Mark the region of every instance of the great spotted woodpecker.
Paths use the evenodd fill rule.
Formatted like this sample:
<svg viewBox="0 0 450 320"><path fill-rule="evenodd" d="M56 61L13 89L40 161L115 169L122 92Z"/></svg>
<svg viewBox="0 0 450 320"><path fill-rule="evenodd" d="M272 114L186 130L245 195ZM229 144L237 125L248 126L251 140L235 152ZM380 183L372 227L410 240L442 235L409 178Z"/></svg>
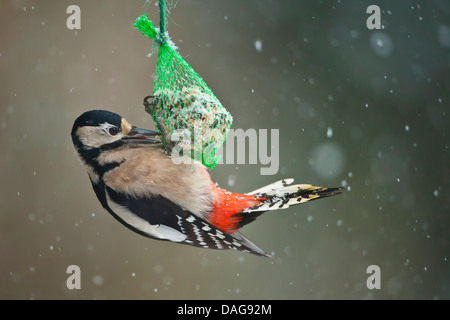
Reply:
<svg viewBox="0 0 450 320"><path fill-rule="evenodd" d="M190 164L174 164L162 145L157 132L136 128L116 113L100 110L84 112L74 123L71 133L74 146L87 171L94 190L102 206L115 218L124 225L143 236L206 248L219 249L234 249L262 256L270 256L239 232L240 228L253 221L260 215L266 211L286 208L309 201L339 194L341 188L328 188L316 187L306 184L291 185L294 179L285 179L246 194L233 193L220 188L213 183L207 170L201 163L194 162Z"/></svg>

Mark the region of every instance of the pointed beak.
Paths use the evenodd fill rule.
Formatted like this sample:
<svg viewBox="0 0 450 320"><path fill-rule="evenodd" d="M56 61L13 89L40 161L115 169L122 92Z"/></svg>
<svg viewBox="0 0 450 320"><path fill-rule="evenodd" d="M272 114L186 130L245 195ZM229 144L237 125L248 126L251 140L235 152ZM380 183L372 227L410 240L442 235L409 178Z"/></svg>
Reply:
<svg viewBox="0 0 450 320"><path fill-rule="evenodd" d="M133 126L129 133L120 140L124 141L125 143L132 144L154 144L161 143L160 138L159 140L160 133L154 131L138 128L137 128Z"/></svg>

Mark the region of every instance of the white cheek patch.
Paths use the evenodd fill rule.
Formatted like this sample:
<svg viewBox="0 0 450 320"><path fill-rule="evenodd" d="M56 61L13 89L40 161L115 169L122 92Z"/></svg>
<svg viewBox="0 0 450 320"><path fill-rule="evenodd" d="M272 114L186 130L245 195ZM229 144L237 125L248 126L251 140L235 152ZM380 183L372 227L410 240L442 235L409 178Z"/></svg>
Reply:
<svg viewBox="0 0 450 320"><path fill-rule="evenodd" d="M110 127L114 127L115 126L109 123L105 122L101 124L99 124L98 128L100 128L105 131L107 131Z"/></svg>
<svg viewBox="0 0 450 320"><path fill-rule="evenodd" d="M102 135L107 139L108 143L111 143L121 139L123 137L123 133L120 132L115 135L112 135L108 133L110 128L113 127L119 129L118 127L109 123L105 122L105 123L99 125L98 127L103 130Z"/></svg>
<svg viewBox="0 0 450 320"><path fill-rule="evenodd" d="M111 143L120 139L124 136L120 133L115 136L110 135L104 130L108 130L112 125L108 123L104 123L98 126L85 126L78 129L76 133L80 140L83 145L89 147L93 148L97 148L103 145Z"/></svg>
<svg viewBox="0 0 450 320"><path fill-rule="evenodd" d="M159 239L168 240L175 242L181 242L186 239L186 235L170 227L163 225L153 225L146 221L127 209L127 208L116 203L111 199L106 189L105 191L107 203L113 212L127 224L149 235Z"/></svg>

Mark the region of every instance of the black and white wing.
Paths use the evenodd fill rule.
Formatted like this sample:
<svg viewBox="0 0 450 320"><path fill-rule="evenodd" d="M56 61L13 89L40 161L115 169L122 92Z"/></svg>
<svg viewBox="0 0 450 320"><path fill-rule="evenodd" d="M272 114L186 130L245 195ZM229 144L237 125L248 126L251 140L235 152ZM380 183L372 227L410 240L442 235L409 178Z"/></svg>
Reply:
<svg viewBox="0 0 450 320"><path fill-rule="evenodd" d="M226 234L205 220L183 209L164 197L160 196L149 198L137 198L128 196L122 193L117 192L106 186L103 187L104 195L100 196L97 194L104 207L120 222L127 227L144 236L156 239L191 245L198 247L222 250L227 249L232 249L252 253L257 255L270 257L270 256L240 233Z"/></svg>

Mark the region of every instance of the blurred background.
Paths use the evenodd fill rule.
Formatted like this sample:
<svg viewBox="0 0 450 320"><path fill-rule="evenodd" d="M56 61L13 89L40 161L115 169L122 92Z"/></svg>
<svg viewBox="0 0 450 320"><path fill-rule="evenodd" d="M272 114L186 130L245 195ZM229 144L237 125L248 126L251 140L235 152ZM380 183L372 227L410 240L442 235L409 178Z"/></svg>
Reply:
<svg viewBox="0 0 450 320"><path fill-rule="evenodd" d="M275 257L271 260L235 251L212 251L147 239L123 227L101 207L71 143L70 132L74 120L85 111L99 107L121 114L137 127L154 128L151 117L143 111L142 98L152 93L156 56L146 57L151 51L151 42L131 27L136 17L145 12L159 25L158 8L153 1L85 1L7 0L0 3L0 299L450 299L450 152L449 147L450 107L450 2L444 0L422 1L369 1L181 0L173 2L167 30L183 56L203 78L234 118L233 128L280 129L279 171L273 176L260 175L261 165L221 165L210 173L222 188L244 193L282 178L293 177L299 183L346 187L341 196L265 214L241 231ZM66 29L67 7L73 3L81 7L81 30ZM368 30L366 7L376 3L381 9L381 30ZM81 290L67 290L67 266L78 265L81 269ZM377 264L381 271L381 289L369 290L366 285L368 266Z"/></svg>

